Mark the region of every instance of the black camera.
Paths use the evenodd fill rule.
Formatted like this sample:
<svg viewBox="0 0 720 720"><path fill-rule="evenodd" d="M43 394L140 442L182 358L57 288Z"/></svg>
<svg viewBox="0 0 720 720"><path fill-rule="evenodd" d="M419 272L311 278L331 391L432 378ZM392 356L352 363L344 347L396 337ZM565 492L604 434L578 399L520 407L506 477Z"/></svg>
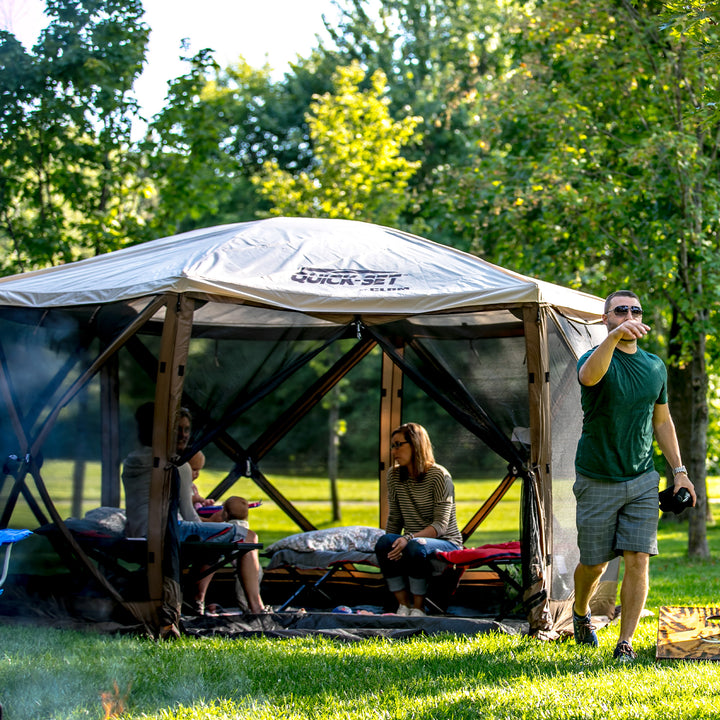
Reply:
<svg viewBox="0 0 720 720"><path fill-rule="evenodd" d="M672 512L678 514L687 508L692 506L692 497L688 489L683 487L679 489L677 493L674 493L674 486L659 492L659 506L661 511L666 512Z"/></svg>

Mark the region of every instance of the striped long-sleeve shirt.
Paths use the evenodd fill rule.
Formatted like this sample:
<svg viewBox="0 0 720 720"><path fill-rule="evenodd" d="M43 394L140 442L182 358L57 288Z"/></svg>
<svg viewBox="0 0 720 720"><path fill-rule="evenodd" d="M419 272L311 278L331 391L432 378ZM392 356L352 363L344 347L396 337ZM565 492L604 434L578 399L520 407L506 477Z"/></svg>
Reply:
<svg viewBox="0 0 720 720"><path fill-rule="evenodd" d="M400 535L403 530L410 532L418 532L431 524L434 528L438 538L455 543L458 547L462 547L462 537L457 524L453 482L449 472L442 466L434 464L418 479L403 479L399 467L391 467L387 475L387 486L389 509L386 532Z"/></svg>

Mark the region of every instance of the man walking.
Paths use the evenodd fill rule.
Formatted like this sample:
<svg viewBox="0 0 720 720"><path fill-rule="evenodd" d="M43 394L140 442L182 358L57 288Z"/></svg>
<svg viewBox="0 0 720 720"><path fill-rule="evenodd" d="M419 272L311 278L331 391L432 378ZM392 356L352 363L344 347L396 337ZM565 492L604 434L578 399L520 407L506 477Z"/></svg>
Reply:
<svg viewBox="0 0 720 720"><path fill-rule="evenodd" d="M638 295L621 289L606 298L602 319L608 330L607 339L578 359L578 371L584 420L575 460L576 476L574 491L577 502L576 516L580 561L574 574L575 592L573 621L575 642L597 646L598 640L591 619L589 604L608 562L621 554L625 564L621 593L621 629L613 657L621 661L631 661L637 658L631 644L648 592L650 556L657 554L658 492L660 478L653 464L653 436L673 471L675 494L682 487L687 488L695 505L695 490L682 463L675 429L667 403L667 372L662 359L639 348L636 343L651 330L643 321L643 312Z"/></svg>

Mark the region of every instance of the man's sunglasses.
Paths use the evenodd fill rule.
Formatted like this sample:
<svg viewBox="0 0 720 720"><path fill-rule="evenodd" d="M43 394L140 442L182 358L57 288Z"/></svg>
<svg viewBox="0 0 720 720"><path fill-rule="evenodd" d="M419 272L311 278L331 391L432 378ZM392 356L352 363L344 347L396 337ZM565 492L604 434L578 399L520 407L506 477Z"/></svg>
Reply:
<svg viewBox="0 0 720 720"><path fill-rule="evenodd" d="M619 317L627 315L628 310L630 310L633 317L639 317L643 315L643 310L640 306L618 305L613 310L614 314Z"/></svg>

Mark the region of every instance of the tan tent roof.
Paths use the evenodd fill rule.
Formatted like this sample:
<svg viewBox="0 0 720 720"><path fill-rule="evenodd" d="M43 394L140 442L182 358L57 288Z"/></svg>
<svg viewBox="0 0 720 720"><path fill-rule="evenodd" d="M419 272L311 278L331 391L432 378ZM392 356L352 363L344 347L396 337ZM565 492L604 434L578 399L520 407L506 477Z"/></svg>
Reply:
<svg viewBox="0 0 720 720"><path fill-rule="evenodd" d="M304 312L315 315L329 313L403 315L534 302L549 304L577 316L597 318L602 312L602 302L595 297L515 273L458 250L394 229L356 221L300 218L274 218L198 230L157 240L74 263L0 279L0 305L50 307L115 302L165 292L192 293Z"/></svg>

